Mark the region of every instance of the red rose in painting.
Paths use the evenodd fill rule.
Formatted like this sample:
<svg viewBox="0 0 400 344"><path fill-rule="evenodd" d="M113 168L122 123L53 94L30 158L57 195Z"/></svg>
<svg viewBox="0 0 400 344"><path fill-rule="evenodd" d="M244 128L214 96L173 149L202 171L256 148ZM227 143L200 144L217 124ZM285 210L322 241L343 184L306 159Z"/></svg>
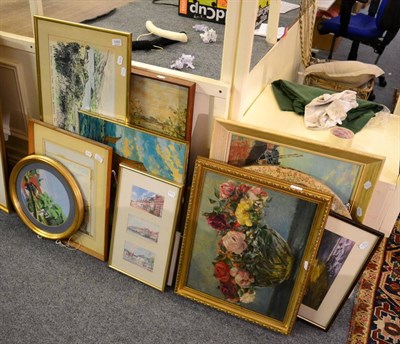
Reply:
<svg viewBox="0 0 400 344"><path fill-rule="evenodd" d="M235 286L230 283L221 283L220 288L221 293L222 293L227 301L234 302L238 302L239 300L239 298L237 294Z"/></svg>
<svg viewBox="0 0 400 344"><path fill-rule="evenodd" d="M230 268L225 262L221 261L218 261L214 266L214 275L220 282L224 283L228 283L230 280Z"/></svg>
<svg viewBox="0 0 400 344"><path fill-rule="evenodd" d="M222 199L226 199L233 195L235 193L236 185L233 181L228 181L226 182L221 184L219 188L220 190L220 198Z"/></svg>
<svg viewBox="0 0 400 344"><path fill-rule="evenodd" d="M206 219L207 219L207 223L213 228L217 230L221 231L225 230L227 226L226 219L226 218L224 214L218 214L214 212L212 213L208 213Z"/></svg>

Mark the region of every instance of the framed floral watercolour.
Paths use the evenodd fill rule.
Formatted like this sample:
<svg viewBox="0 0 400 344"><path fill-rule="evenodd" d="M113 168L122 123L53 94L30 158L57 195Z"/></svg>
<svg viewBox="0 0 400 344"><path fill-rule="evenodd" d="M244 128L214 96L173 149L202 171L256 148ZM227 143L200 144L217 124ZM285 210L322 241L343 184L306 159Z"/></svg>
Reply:
<svg viewBox="0 0 400 344"><path fill-rule="evenodd" d="M28 155L20 160L14 167L10 176L10 192L11 200L17 213L25 224L34 232L42 237L55 240L59 240L67 238L74 234L80 226L83 219L84 211L83 197L78 185L71 173L59 162L51 158L40 155Z"/></svg>
<svg viewBox="0 0 400 344"><path fill-rule="evenodd" d="M186 177L188 160L189 142L154 134L154 133L124 125L117 122L98 117L88 112L79 111L79 134L85 137L108 145L113 148L115 154L121 158L131 160L142 164L144 170L157 177L163 178L177 183L184 184Z"/></svg>
<svg viewBox="0 0 400 344"><path fill-rule="evenodd" d="M309 271L306 267L313 261L329 212L332 196L309 189L302 188L283 181L256 174L228 164L198 157L195 164L192 188L189 201L176 285L176 293L282 333L289 334L293 326L305 287Z"/></svg>
<svg viewBox="0 0 400 344"><path fill-rule="evenodd" d="M83 109L124 122L128 113L128 101L132 42L131 33L117 31L40 16L34 16L34 25L38 80L41 114L43 121L73 132L77 132L78 109Z"/></svg>
<svg viewBox="0 0 400 344"><path fill-rule="evenodd" d="M385 158L352 150L335 148L314 142L307 142L300 139L262 130L258 128L246 125L238 124L228 120L215 119L210 154L210 158L223 161L236 166L279 166L305 173L316 179L327 186L349 209L353 219L361 222L365 214L375 186L378 180Z"/></svg>
<svg viewBox="0 0 400 344"><path fill-rule="evenodd" d="M175 229L180 209L182 186L147 174L144 172L133 169L121 162L119 170L117 192L116 196L109 266L114 269L162 291L164 290L168 276L169 266L175 235Z"/></svg>
<svg viewBox="0 0 400 344"><path fill-rule="evenodd" d="M60 162L71 172L78 184L84 200L84 218L78 231L69 239L68 244L103 261L107 259L108 252L110 191L111 181L112 147L90 140L43 122L34 120L29 120L29 153L44 155Z"/></svg>
<svg viewBox="0 0 400 344"><path fill-rule="evenodd" d="M336 316L351 293L369 260L383 237L383 233L377 231L346 218L335 214L331 214L328 219L315 262L311 270L310 278L305 295L299 310L298 316L303 319L327 331L333 322Z"/></svg>
<svg viewBox="0 0 400 344"><path fill-rule="evenodd" d="M8 179L7 170L7 163L5 145L3 130L2 122L1 109L1 101L0 104L0 210L8 213L10 210L10 204L8 195L7 184Z"/></svg>
<svg viewBox="0 0 400 344"><path fill-rule="evenodd" d="M131 72L130 87L130 99L128 123L161 134L175 138L190 141L192 128L192 122L194 102L196 83L186 80L159 74L136 68L132 68Z"/></svg>

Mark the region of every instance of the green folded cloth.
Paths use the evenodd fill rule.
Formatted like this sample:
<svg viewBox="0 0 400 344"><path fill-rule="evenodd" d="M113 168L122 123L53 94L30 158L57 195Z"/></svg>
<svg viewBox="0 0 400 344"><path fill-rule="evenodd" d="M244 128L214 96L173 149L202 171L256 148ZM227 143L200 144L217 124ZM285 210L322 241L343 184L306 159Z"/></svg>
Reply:
<svg viewBox="0 0 400 344"><path fill-rule="evenodd" d="M300 115L304 115L305 107L308 104L314 99L324 94L332 94L336 92L327 90L321 88L303 85L280 79L272 82L272 87L274 94L279 106L282 111L292 111ZM361 99L357 99L358 107L348 111L346 119L343 121L341 126L349 129L356 133L362 129L375 114L383 109L383 105L373 102Z"/></svg>

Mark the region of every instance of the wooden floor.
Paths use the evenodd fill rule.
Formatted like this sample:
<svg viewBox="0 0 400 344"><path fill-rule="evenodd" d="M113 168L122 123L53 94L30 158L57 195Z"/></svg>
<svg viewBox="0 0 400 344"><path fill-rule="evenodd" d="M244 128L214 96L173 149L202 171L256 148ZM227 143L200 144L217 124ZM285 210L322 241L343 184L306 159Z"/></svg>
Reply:
<svg viewBox="0 0 400 344"><path fill-rule="evenodd" d="M80 22L84 20L94 18L98 16L137 0L50 0L42 0L43 8L43 15L49 17L76 22ZM29 0L0 0L0 31L3 31L24 36L33 37L33 31L29 5Z"/></svg>

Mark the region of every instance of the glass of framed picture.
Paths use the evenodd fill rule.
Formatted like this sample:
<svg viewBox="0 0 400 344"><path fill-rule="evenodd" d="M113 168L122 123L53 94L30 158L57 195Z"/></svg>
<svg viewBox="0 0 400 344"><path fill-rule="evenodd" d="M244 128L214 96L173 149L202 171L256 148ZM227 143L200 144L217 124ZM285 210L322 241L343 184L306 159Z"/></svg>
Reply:
<svg viewBox="0 0 400 344"><path fill-rule="evenodd" d="M73 132L77 132L78 109L83 109L124 122L128 113L128 102L132 39L130 33L117 31L40 16L34 16L34 27L41 114L43 121Z"/></svg>
<svg viewBox="0 0 400 344"><path fill-rule="evenodd" d="M10 194L12 202L17 213L23 221L32 231L45 238L57 240L67 238L74 234L81 224L84 212L84 207L82 194L77 183L71 173L59 162L51 158L40 155L28 155L22 159L16 164L11 172L10 179Z"/></svg>
<svg viewBox="0 0 400 344"><path fill-rule="evenodd" d="M385 157L362 153L357 151L335 148L314 142L307 142L297 138L262 130L248 125L239 124L232 121L221 119L215 119L210 152L210 158L226 162L236 166L263 166L274 165L296 170L312 176L331 189L349 209L352 218L361 223L365 214L375 186L378 180L384 161Z"/></svg>
<svg viewBox="0 0 400 344"><path fill-rule="evenodd" d="M331 195L304 188L220 162L198 157L195 164L192 187L189 201L175 290L178 294L279 332L289 334L293 326L304 290L309 272L308 265L314 259L327 217L332 199Z"/></svg>
<svg viewBox="0 0 400 344"><path fill-rule="evenodd" d="M166 284L178 217L181 205L182 186L150 175L142 171L136 170L121 162L119 170L117 192L116 197L109 263L110 267L157 289L163 292Z"/></svg>
<svg viewBox="0 0 400 344"><path fill-rule="evenodd" d="M356 284L370 258L379 244L384 234L339 215L332 213L329 217L325 227L325 230L318 250L317 257L312 267L309 282L299 310L298 317L311 323L327 332L341 308L346 301Z"/></svg>
<svg viewBox="0 0 400 344"><path fill-rule="evenodd" d="M7 163L5 145L3 130L1 110L1 100L0 102L0 210L8 213L10 211L10 207L7 186L7 179L8 181L7 172Z"/></svg>
<svg viewBox="0 0 400 344"><path fill-rule="evenodd" d="M192 121L196 83L186 80L155 73L141 69L136 68L132 68L131 72L130 87L130 103L128 119L128 123L161 134L175 138L190 141L192 128Z"/></svg>
<svg viewBox="0 0 400 344"><path fill-rule="evenodd" d="M79 229L69 240L70 245L103 261L107 259L109 242L109 213L111 180L112 148L106 145L93 141L46 123L35 120L30 120L28 133L29 153L44 155L56 160L61 163L71 172L78 184L83 196L85 216Z"/></svg>

